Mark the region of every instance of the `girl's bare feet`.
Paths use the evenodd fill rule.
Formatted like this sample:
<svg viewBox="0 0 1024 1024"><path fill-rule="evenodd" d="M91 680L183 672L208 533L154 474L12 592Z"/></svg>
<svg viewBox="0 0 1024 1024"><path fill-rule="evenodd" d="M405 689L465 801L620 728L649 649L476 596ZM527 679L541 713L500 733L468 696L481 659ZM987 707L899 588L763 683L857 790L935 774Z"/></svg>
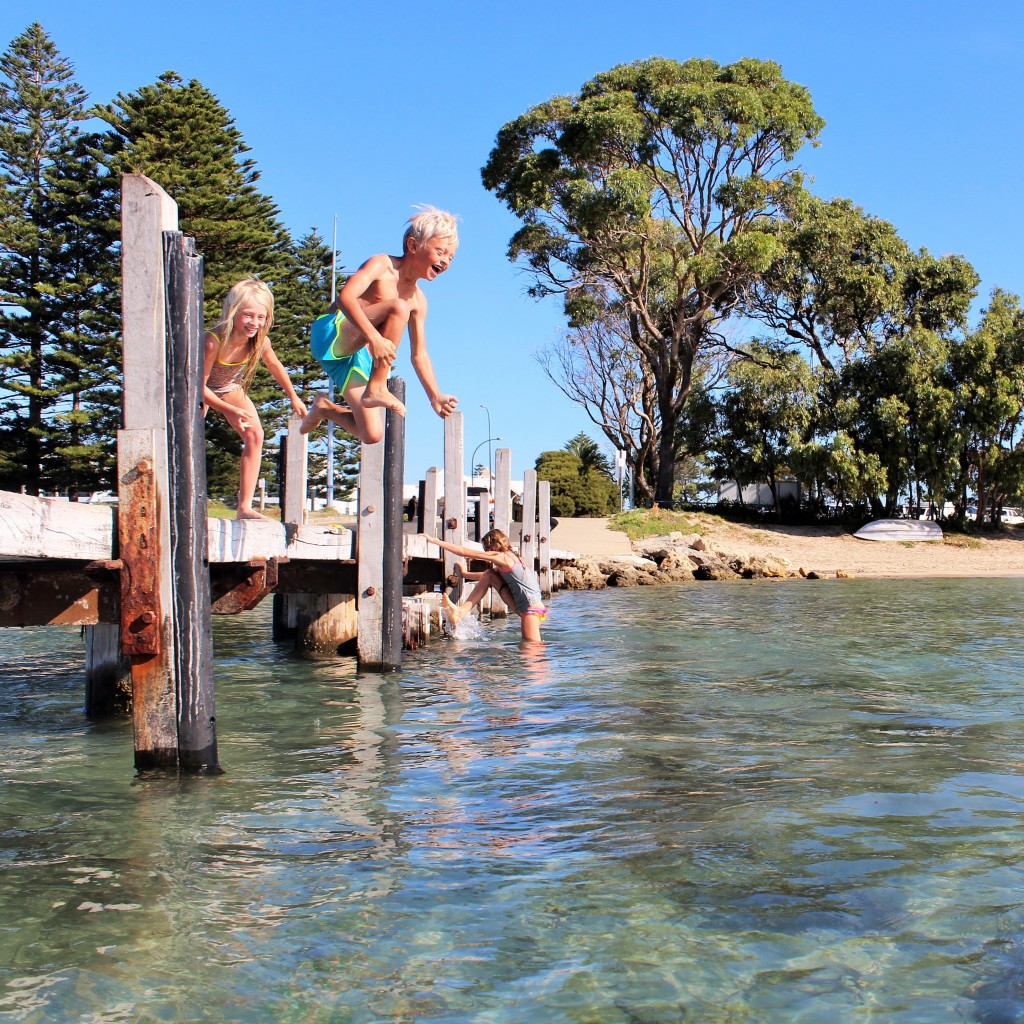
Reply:
<svg viewBox="0 0 1024 1024"><path fill-rule="evenodd" d="M236 520L262 520L269 521L268 517L263 515L251 507L238 507L236 514Z"/></svg>
<svg viewBox="0 0 1024 1024"><path fill-rule="evenodd" d="M446 593L442 593L442 604L450 619L453 625L457 625L465 613L465 609L451 601Z"/></svg>

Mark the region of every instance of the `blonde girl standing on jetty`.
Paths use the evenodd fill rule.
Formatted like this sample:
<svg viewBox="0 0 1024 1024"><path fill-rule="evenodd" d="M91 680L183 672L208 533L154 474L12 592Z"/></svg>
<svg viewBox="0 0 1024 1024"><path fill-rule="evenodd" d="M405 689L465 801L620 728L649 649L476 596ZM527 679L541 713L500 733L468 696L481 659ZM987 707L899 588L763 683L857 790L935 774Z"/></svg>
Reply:
<svg viewBox="0 0 1024 1024"><path fill-rule="evenodd" d="M248 390L261 360L288 396L295 414L304 417L308 410L297 394L283 365L272 349L268 334L273 323L274 299L268 286L256 278L250 277L237 282L229 291L224 301L221 318L205 337L204 410L212 408L221 413L243 440L237 501L237 520L266 518L252 507L261 462L264 433L255 405L249 397Z"/></svg>

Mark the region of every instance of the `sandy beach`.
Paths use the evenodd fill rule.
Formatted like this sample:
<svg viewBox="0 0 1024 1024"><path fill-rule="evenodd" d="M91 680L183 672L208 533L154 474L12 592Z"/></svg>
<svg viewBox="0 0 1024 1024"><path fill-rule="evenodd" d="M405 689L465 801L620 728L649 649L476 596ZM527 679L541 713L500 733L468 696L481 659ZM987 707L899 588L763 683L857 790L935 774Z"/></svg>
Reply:
<svg viewBox="0 0 1024 1024"><path fill-rule="evenodd" d="M1024 528L1009 527L982 539L948 534L942 542L886 542L859 540L841 528L732 524L713 516L695 515L688 518L699 526L701 536L711 550L730 555L771 555L784 558L795 568L833 577L839 571L862 578L967 577L1024 576ZM632 546L623 532L609 530L607 520L564 519L552 533L552 544L587 555L611 555L630 552Z"/></svg>

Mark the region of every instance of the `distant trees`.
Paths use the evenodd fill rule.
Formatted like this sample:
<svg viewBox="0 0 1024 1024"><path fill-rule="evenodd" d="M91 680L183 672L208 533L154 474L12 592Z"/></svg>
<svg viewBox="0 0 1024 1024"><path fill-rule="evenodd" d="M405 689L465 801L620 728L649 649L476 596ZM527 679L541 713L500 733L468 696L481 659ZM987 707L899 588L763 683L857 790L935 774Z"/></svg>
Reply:
<svg viewBox="0 0 1024 1024"><path fill-rule="evenodd" d="M84 90L74 81L74 69L36 22L12 42L0 61L0 487L38 493L43 482L75 490L109 486L113 467L112 432L119 416L117 379L120 356L118 341L117 187L109 172L110 148L105 137L84 130L90 115Z"/></svg>
<svg viewBox="0 0 1024 1024"><path fill-rule="evenodd" d="M556 516L577 517L606 516L619 509L619 500L617 487L611 475L611 465L594 440L581 432L569 441L561 451L543 451L536 461L537 479L549 481L551 488L551 513Z"/></svg>

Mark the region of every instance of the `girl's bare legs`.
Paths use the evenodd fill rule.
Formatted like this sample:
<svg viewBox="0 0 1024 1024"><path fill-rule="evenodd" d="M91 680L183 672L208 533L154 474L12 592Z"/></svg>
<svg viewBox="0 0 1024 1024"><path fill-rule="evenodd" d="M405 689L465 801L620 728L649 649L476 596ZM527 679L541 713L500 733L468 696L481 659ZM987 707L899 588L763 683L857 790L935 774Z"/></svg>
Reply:
<svg viewBox="0 0 1024 1024"><path fill-rule="evenodd" d="M246 426L240 430L234 427L244 442L240 462L240 470L236 518L240 520L249 519L266 519L252 505L259 475L264 434L255 406L243 390L237 389L220 396L224 401L236 407L245 414Z"/></svg>
<svg viewBox="0 0 1024 1024"><path fill-rule="evenodd" d="M490 589L495 589L500 595L503 582L494 570L489 569L481 573L473 575L478 577L475 585L470 593L461 604L454 604L446 593L442 593L442 603L453 623L457 624L467 611L479 604L483 597Z"/></svg>
<svg viewBox="0 0 1024 1024"><path fill-rule="evenodd" d="M530 614L520 615L522 637L525 641L532 642L541 642L540 621L536 615Z"/></svg>

